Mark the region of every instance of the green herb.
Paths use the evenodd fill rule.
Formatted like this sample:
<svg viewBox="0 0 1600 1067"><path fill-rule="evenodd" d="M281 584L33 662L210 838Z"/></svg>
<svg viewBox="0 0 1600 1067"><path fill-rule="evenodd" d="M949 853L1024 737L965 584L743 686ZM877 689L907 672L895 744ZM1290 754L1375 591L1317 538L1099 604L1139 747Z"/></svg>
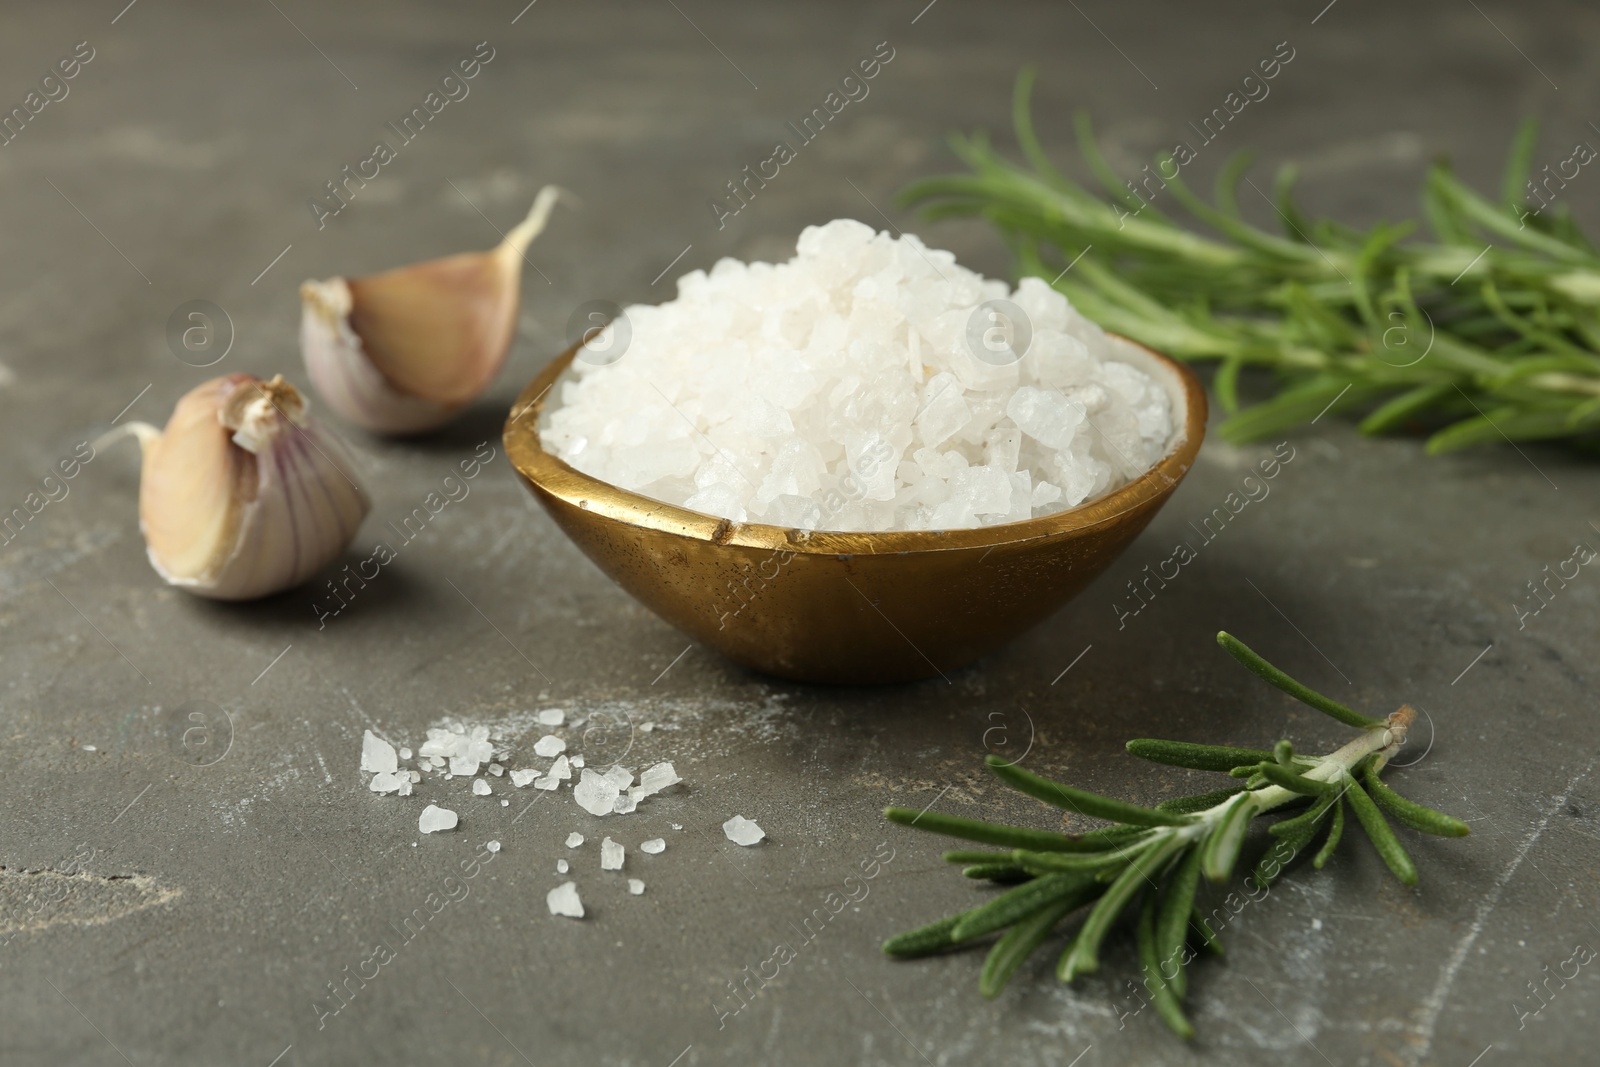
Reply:
<svg viewBox="0 0 1600 1067"><path fill-rule="evenodd" d="M888 955L906 958L936 953L1002 931L981 973L980 992L995 997L1028 956L1076 911L1088 908L1058 961L1058 975L1064 982L1098 969L1100 947L1113 927L1136 902L1135 934L1143 981L1161 1018L1183 1038L1194 1033L1182 1010L1193 943L1220 953L1222 948L1195 903L1201 875L1216 883L1232 878L1254 817L1308 800L1306 809L1269 827L1276 841L1255 866L1251 878L1264 888L1326 831L1313 865L1320 870L1342 837L1347 806L1393 873L1408 886L1417 883L1416 869L1385 817L1384 811L1411 828L1443 836L1465 835L1467 824L1399 796L1378 777L1405 739L1416 713L1407 705L1380 721L1359 715L1296 682L1227 633L1219 633L1218 644L1256 674L1344 724L1359 726L1359 736L1320 758L1302 755L1285 739L1266 751L1147 739L1128 741L1129 752L1154 762L1233 774L1256 784L1164 802L1153 808L1107 798L1042 777L991 755L986 764L1010 787L1059 808L1108 820L1115 825L1078 835L1033 830L892 807L884 814L898 824L1002 846L1007 850L957 849L943 855L969 876L1015 886L975 907L890 939L882 947Z"/></svg>
<svg viewBox="0 0 1600 1067"><path fill-rule="evenodd" d="M1433 240L1409 240L1418 223L1379 224L1366 231L1306 216L1291 197L1297 171L1283 166L1268 192L1248 176L1249 156L1231 157L1218 176L1213 203L1187 188L1177 159L1162 154L1137 187L1119 177L1101 155L1085 115L1076 121L1080 154L1105 193L1091 191L1054 168L1034 135L1028 105L1033 72L1024 70L1017 83L1013 120L1027 166L1002 158L981 135L954 138L953 147L972 172L917 181L901 194L907 203L924 205L929 217L981 216L997 227L1015 252L1020 273L1048 278L1083 313L1106 328L1180 359L1218 361L1213 387L1230 417L1220 429L1231 440L1256 439L1317 418L1330 407L1367 411L1360 429L1373 434L1421 425L1434 430L1427 449L1437 452L1489 441L1566 437L1592 446L1600 429L1600 254L1578 229L1564 204L1535 211L1523 198L1537 132L1531 119L1517 132L1498 204L1460 183L1442 161L1429 168L1421 203ZM1273 400L1239 411L1239 376L1247 366L1274 371L1282 387ZM1282 224L1282 237L1249 224L1240 212L1241 185L1248 201L1263 200ZM1180 211L1215 234L1206 237L1176 222L1167 210Z"/></svg>

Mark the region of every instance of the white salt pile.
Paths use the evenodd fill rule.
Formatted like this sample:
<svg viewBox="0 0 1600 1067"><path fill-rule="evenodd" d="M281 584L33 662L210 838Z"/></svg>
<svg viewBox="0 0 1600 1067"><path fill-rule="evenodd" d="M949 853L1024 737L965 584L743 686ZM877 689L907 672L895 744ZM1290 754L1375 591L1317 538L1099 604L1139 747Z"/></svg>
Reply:
<svg viewBox="0 0 1600 1067"><path fill-rule="evenodd" d="M584 917L584 910L575 882L569 881L547 892L547 905L551 915L579 918Z"/></svg>
<svg viewBox="0 0 1600 1067"><path fill-rule="evenodd" d="M958 266L951 253L928 249L914 236L895 237L847 219L803 231L793 260L777 265L726 260L680 278L676 300L625 311L631 339L619 358L576 359L540 429L544 446L580 471L645 495L720 517L806 529L861 530L964 528L1020 520L1072 507L1132 480L1166 453L1175 433L1169 392L1141 369L1117 357L1117 345L1039 278L1023 279L1016 291ZM616 351L618 325L591 341L595 351Z"/></svg>
<svg viewBox="0 0 1600 1067"><path fill-rule="evenodd" d="M725 835L730 841L742 846L753 846L765 838L765 834L758 824L742 816L737 815L724 822L722 827Z"/></svg>

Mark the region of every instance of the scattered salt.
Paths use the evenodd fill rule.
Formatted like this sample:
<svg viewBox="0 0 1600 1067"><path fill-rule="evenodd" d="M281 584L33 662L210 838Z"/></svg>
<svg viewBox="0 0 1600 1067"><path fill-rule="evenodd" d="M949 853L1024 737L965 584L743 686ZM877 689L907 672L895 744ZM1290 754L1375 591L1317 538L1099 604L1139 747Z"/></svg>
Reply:
<svg viewBox="0 0 1600 1067"><path fill-rule="evenodd" d="M632 338L622 359L575 360L540 431L545 447L583 472L648 496L725 518L811 529L856 530L965 528L1011 522L1072 507L1138 477L1166 452L1176 429L1171 397L1131 349L1110 338L1040 278L1024 278L1014 292L1004 281L983 278L913 237L877 233L859 221L839 220L801 233L793 260L776 265L721 259L710 272L692 271L679 279L675 300L625 311ZM615 343L613 325L594 343Z"/></svg>
<svg viewBox="0 0 1600 1067"><path fill-rule="evenodd" d="M730 841L742 846L752 846L764 839L766 833L753 821L737 815L724 822L722 827L725 835Z"/></svg>
<svg viewBox="0 0 1600 1067"><path fill-rule="evenodd" d="M547 726L558 726L564 723L564 710L558 708L539 711L536 717L539 724Z"/></svg>
<svg viewBox="0 0 1600 1067"><path fill-rule="evenodd" d="M394 747L387 742L377 737L369 730L365 730L363 736L360 769L366 771L392 774L399 768Z"/></svg>
<svg viewBox="0 0 1600 1067"><path fill-rule="evenodd" d="M401 747L399 750L399 758L403 760L409 760L413 758L413 751L408 747Z"/></svg>
<svg viewBox="0 0 1600 1067"><path fill-rule="evenodd" d="M572 832L567 837L565 843L568 848L575 848L581 846L584 842L585 838L580 832Z"/></svg>
<svg viewBox="0 0 1600 1067"><path fill-rule="evenodd" d="M415 770L409 770L405 772L410 782L415 783L419 783L421 780L421 775L419 771Z"/></svg>
<svg viewBox="0 0 1600 1067"><path fill-rule="evenodd" d="M472 792L476 795L489 795L491 792L491 788L488 782L482 778L476 778L472 785Z"/></svg>
<svg viewBox="0 0 1600 1067"><path fill-rule="evenodd" d="M521 788L531 783L539 776L539 771L532 769L519 769L510 771L510 779L514 787Z"/></svg>
<svg viewBox="0 0 1600 1067"><path fill-rule="evenodd" d="M605 837L601 844L601 866L603 870L621 870L624 862L624 847L614 841L609 837Z"/></svg>
<svg viewBox="0 0 1600 1067"><path fill-rule="evenodd" d="M505 772L505 767L498 763L491 763L488 768L489 773L496 776L502 776Z"/></svg>
<svg viewBox="0 0 1600 1067"><path fill-rule="evenodd" d="M571 768L572 762L565 756L559 756L552 764L548 773L549 777L561 780L568 780L572 777Z"/></svg>
<svg viewBox="0 0 1600 1067"><path fill-rule="evenodd" d="M666 847L666 843L663 838L657 838L642 842L640 846L641 851L650 854L659 854L665 851Z"/></svg>
<svg viewBox="0 0 1600 1067"><path fill-rule="evenodd" d="M534 784L535 788L540 790L551 791L559 788L561 780L553 776L546 776L537 780Z"/></svg>
<svg viewBox="0 0 1600 1067"><path fill-rule="evenodd" d="M676 831L681 831L683 828L682 824L671 823L671 828Z"/></svg>
<svg viewBox="0 0 1600 1067"><path fill-rule="evenodd" d="M597 816L610 814L620 791L614 782L586 767L582 772L582 776L573 793L574 799L583 809Z"/></svg>
<svg viewBox="0 0 1600 1067"><path fill-rule="evenodd" d="M570 764L573 768L581 769L585 766L584 757L582 754L578 754L571 757Z"/></svg>
<svg viewBox="0 0 1600 1067"><path fill-rule="evenodd" d="M369 784L369 789L376 793L388 793L398 791L403 784L409 784L409 780L405 775L385 772L379 772L374 774Z"/></svg>
<svg viewBox="0 0 1600 1067"><path fill-rule="evenodd" d="M501 807L508 807L510 803L509 799L502 798L500 801Z"/></svg>
<svg viewBox="0 0 1600 1067"><path fill-rule="evenodd" d="M458 816L455 811L438 807L430 803L420 815L418 823L419 833L432 833L455 828L458 823Z"/></svg>
<svg viewBox="0 0 1600 1067"><path fill-rule="evenodd" d="M639 725L639 730L641 733L648 734L653 732L655 728L655 724L652 722L645 722Z"/></svg>
<svg viewBox="0 0 1600 1067"><path fill-rule="evenodd" d="M642 895L646 886L642 880L635 878L630 878L628 881L628 890L631 895Z"/></svg>
<svg viewBox="0 0 1600 1067"><path fill-rule="evenodd" d="M616 785L619 790L627 789L633 780L633 776L630 770L620 765L615 765L604 771L604 777Z"/></svg>
<svg viewBox="0 0 1600 1067"><path fill-rule="evenodd" d="M544 735L534 745L534 753L543 757L552 757L564 752L566 745L564 740L554 735Z"/></svg>
<svg viewBox="0 0 1600 1067"><path fill-rule="evenodd" d="M86 744L81 746L82 751L91 752L97 751L97 746L90 744Z"/></svg>
<svg viewBox="0 0 1600 1067"><path fill-rule="evenodd" d="M613 813L620 814L629 814L636 810L638 799L631 789L628 793L620 793L613 804Z"/></svg>
<svg viewBox="0 0 1600 1067"><path fill-rule="evenodd" d="M500 852L501 844L498 840L491 840L484 845L488 851L492 853Z"/></svg>
<svg viewBox="0 0 1600 1067"><path fill-rule="evenodd" d="M563 858L557 860L556 869L558 874L565 874L569 872L570 866L567 860Z"/></svg>
<svg viewBox="0 0 1600 1067"><path fill-rule="evenodd" d="M575 918L582 918L585 913L575 882L569 881L547 892L547 905L551 915Z"/></svg>
<svg viewBox="0 0 1600 1067"><path fill-rule="evenodd" d="M645 770L640 776L639 786L642 791L640 797L652 795L682 781L675 771L671 762L660 762Z"/></svg>

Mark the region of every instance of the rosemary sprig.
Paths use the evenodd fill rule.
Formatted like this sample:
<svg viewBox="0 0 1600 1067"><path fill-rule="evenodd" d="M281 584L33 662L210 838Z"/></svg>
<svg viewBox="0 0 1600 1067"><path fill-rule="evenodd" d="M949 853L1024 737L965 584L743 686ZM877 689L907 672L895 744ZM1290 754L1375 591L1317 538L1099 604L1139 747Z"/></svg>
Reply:
<svg viewBox="0 0 1600 1067"><path fill-rule="evenodd" d="M1256 439L1314 419L1331 405L1366 412L1360 430L1376 434L1419 426L1431 429L1430 453L1505 439L1565 438L1589 445L1600 439L1600 256L1562 205L1535 212L1523 199L1537 129L1531 120L1520 127L1508 161L1500 204L1482 197L1455 178L1442 161L1429 168L1421 200L1432 241L1412 239L1418 223L1378 224L1368 231L1307 217L1294 200L1295 168L1281 168L1269 194L1248 178L1249 156L1237 154L1222 167L1212 203L1190 190L1170 153L1159 156L1137 186L1120 178L1103 158L1084 114L1076 120L1080 154L1104 192L1082 186L1052 167L1033 132L1028 103L1033 77L1026 69L1018 79L1013 118L1027 166L1002 158L981 135L954 138L952 146L971 172L917 181L901 193L904 202L923 205L928 216L977 215L996 225L1016 254L1019 273L1049 279L1091 320L1177 358L1218 362L1213 386L1229 417L1220 430L1232 440ZM1239 378L1250 366L1273 371L1282 386L1272 400L1240 411ZM1281 237L1246 222L1238 204L1242 181L1268 202L1284 227ZM1208 237L1175 222L1166 210L1180 211L1215 235Z"/></svg>
<svg viewBox="0 0 1600 1067"><path fill-rule="evenodd" d="M1406 885L1416 885L1417 870L1383 813L1425 833L1457 837L1469 832L1465 823L1401 797L1379 779L1380 773L1405 739L1416 712L1406 705L1382 720L1368 718L1303 686L1224 631L1217 642L1254 674L1361 733L1342 747L1321 757L1301 756L1287 739L1267 751L1138 738L1126 744L1130 753L1153 762L1230 774L1247 780L1243 786L1146 807L1093 794L1037 775L990 755L986 765L1010 787L1056 807L1109 821L1113 825L1080 835L1028 829L893 807L884 812L893 823L1000 846L1005 850L962 849L945 852L946 861L964 865L964 874L1014 886L983 904L887 940L882 950L903 959L935 953L1005 930L991 949L978 983L983 996L996 997L1024 961L1076 912L1088 909L1058 960L1057 975L1065 982L1098 969L1100 948L1111 929L1137 903L1134 929L1143 982L1160 1017L1181 1037L1194 1035L1182 1008L1193 944L1222 949L1195 904L1200 879L1226 882L1236 869L1250 823L1257 816L1309 800L1307 808L1270 826L1275 842L1255 866L1251 878L1263 888L1326 832L1312 865L1320 870L1342 838L1348 808L1390 870Z"/></svg>

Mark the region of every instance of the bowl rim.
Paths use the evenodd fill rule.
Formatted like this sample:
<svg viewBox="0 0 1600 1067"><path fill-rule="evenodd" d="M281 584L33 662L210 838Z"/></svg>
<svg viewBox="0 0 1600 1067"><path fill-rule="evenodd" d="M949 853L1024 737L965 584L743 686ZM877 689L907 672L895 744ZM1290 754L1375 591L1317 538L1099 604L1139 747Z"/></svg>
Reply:
<svg viewBox="0 0 1600 1067"><path fill-rule="evenodd" d="M579 509L624 524L715 544L815 555L871 555L917 553L986 548L1078 534L1154 504L1171 491L1192 466L1205 434L1208 411L1205 389L1190 367L1131 339L1108 331L1109 337L1140 350L1173 377L1181 393L1184 422L1165 455L1141 475L1110 493L1072 508L1038 517L981 527L940 530L866 531L808 531L761 523L740 523L651 498L580 472L544 449L538 430L545 398L576 356L577 344L550 361L518 396L510 411L501 436L514 469L535 490Z"/></svg>

